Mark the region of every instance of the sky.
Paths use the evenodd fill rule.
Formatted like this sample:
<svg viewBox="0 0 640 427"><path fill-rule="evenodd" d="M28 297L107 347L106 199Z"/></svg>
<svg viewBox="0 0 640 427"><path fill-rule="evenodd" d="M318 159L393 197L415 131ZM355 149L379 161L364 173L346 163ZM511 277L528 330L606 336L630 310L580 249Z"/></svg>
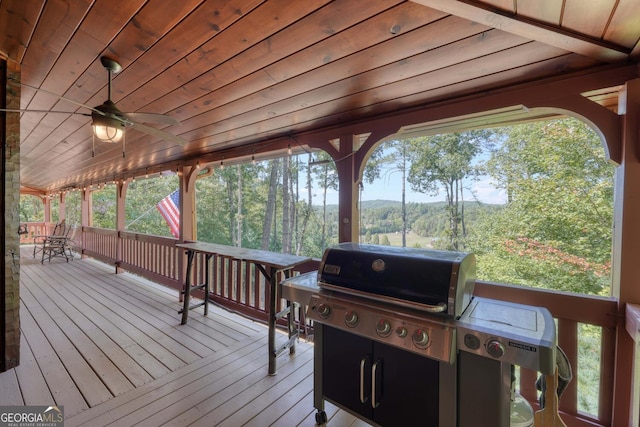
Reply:
<svg viewBox="0 0 640 427"><path fill-rule="evenodd" d="M361 195L362 201L375 200L386 200L401 201L401 174L397 173L392 173L375 181L373 184L364 184L364 190ZM480 181L472 183L472 191L466 190L465 193L465 200L469 201L474 200L472 193L473 192L481 202L491 204L504 204L506 200L506 196L503 190L498 190L493 186L489 177L481 177ZM425 194L411 191L410 185L407 182L406 189L406 202L425 203L440 201L445 201L445 195L443 192L436 196L432 196ZM338 204L338 192L334 190L329 190L327 194L327 204ZM322 205L321 193L319 191L314 194L314 205Z"/></svg>
<svg viewBox="0 0 640 427"><path fill-rule="evenodd" d="M401 188L402 174L395 170L394 172L391 167L381 170L381 177L371 184L363 183L364 189L361 194L361 201L382 200L401 201L402 195ZM489 176L481 176L478 181L464 183L472 187L464 191L464 200L468 201L477 200L484 203L491 204L502 204L506 203L506 195L504 191L496 189ZM446 201L446 194L443 192L435 196L415 192L411 190L409 183L407 183L405 189L406 195L406 201L410 203L428 203L433 202ZM327 195L327 204L338 204L338 191L329 189ZM472 162L472 164L476 164L486 161L490 155L485 152L480 152ZM322 205L322 194L319 187L314 195L313 203L316 205Z"/></svg>

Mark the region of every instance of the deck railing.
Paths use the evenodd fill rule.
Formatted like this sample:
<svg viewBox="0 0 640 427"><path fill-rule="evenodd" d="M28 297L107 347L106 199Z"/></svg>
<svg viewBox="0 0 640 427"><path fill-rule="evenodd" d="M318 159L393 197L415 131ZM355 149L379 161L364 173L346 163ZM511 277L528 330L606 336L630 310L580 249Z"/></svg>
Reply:
<svg viewBox="0 0 640 427"><path fill-rule="evenodd" d="M184 282L180 275L183 250L175 247L178 239L128 232L119 232L121 251L117 261L117 266L126 270L145 277L156 282L180 290L184 287Z"/></svg>
<svg viewBox="0 0 640 427"><path fill-rule="evenodd" d="M561 414L568 426L609 426L613 408L613 384L615 360L614 348L619 307L616 299L481 282L477 282L475 295L494 299L548 308L557 321L559 346L564 350L572 364L574 378L560 399ZM182 289L184 281L181 276L184 253L176 247L177 239L87 227L83 227L83 253L176 289ZM216 302L257 319L267 319L266 306L269 296L264 278L253 265L224 257L212 259L212 298ZM582 397L578 385L583 367L578 364L579 346L582 329L587 326L599 330L600 343L597 353L590 357L598 359L599 371L597 375L597 414L582 413L578 409L578 402ZM522 370L520 387L522 394L532 402L538 401L535 387L536 373ZM204 281L204 260L200 258L194 262L194 283ZM301 269L314 268L312 264Z"/></svg>
<svg viewBox="0 0 640 427"><path fill-rule="evenodd" d="M84 246L82 251L83 255L89 256L178 290L182 290L184 286L183 268L185 250L175 247L179 240L172 238L83 226L82 230ZM216 256L211 260L211 296L213 300L233 310L258 320L266 321L268 315L265 301L269 300L269 288L264 277L252 263L242 262L228 257ZM205 279L204 257L201 253L195 257L192 272L192 283L203 283ZM303 272L315 267L304 264L296 268L296 272ZM283 301L278 301L278 310L282 309ZM284 279L281 273L277 280Z"/></svg>
<svg viewBox="0 0 640 427"><path fill-rule="evenodd" d="M52 233L55 226L55 223L46 223L41 221L39 222L21 222L21 226L22 225L26 226L27 233L20 235L20 244L30 244L34 243L34 237L37 236L48 235Z"/></svg>

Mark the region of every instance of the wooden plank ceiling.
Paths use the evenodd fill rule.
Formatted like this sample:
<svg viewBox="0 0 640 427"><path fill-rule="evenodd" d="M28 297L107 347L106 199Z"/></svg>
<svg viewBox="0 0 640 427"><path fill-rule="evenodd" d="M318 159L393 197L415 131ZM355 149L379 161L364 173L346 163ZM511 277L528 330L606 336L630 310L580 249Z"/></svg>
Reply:
<svg viewBox="0 0 640 427"><path fill-rule="evenodd" d="M350 0L235 0L215 1L193 0L0 0L0 53L21 64L21 108L29 111L21 114L21 183L25 186L48 191L100 182L170 164L248 144L261 152L273 141L306 132L502 87L570 73L637 61L639 55L640 5L636 0L596 0L585 7L583 0L498 0L482 1L424 0L409 1L391 0L354 1ZM95 108L107 98L108 75L98 59L103 55L117 60L124 69L113 78L112 99L123 112L166 113L182 122L163 129L188 141L184 146L129 129L126 138L126 159L119 144L96 143L94 158L90 125L89 110L52 94Z"/></svg>

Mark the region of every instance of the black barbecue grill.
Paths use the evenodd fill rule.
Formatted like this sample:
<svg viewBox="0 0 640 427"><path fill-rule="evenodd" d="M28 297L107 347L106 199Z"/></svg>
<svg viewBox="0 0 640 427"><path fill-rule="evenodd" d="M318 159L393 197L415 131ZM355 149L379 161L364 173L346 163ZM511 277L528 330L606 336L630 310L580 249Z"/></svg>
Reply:
<svg viewBox="0 0 640 427"><path fill-rule="evenodd" d="M440 313L458 318L470 302L475 282L476 263L474 255L468 253L404 248L388 246L366 245L354 243L344 243L325 251L318 275L320 288L339 291L385 302L397 304L433 313Z"/></svg>
<svg viewBox="0 0 640 427"><path fill-rule="evenodd" d="M326 250L317 274L317 286L310 287L307 316L315 321L314 400L318 423L325 421L324 400L329 401L374 425L389 426L420 425L442 427L468 427L472 426L505 427L509 425L511 366L516 364L545 373L552 373L555 366L555 325L549 312L545 309L472 297L475 280L475 257L467 253L344 243ZM300 280L292 279L292 287L283 282L283 292L300 295Z"/></svg>

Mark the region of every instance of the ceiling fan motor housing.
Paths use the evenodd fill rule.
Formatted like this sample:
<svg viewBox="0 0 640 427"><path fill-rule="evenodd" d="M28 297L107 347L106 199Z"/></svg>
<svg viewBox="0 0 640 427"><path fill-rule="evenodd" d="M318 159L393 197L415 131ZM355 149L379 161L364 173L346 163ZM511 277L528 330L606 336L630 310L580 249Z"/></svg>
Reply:
<svg viewBox="0 0 640 427"><path fill-rule="evenodd" d="M100 140L106 142L117 143L121 141L125 131L126 122L121 117L122 114L112 101L110 99L94 109L100 112L92 111L92 124L94 135Z"/></svg>

